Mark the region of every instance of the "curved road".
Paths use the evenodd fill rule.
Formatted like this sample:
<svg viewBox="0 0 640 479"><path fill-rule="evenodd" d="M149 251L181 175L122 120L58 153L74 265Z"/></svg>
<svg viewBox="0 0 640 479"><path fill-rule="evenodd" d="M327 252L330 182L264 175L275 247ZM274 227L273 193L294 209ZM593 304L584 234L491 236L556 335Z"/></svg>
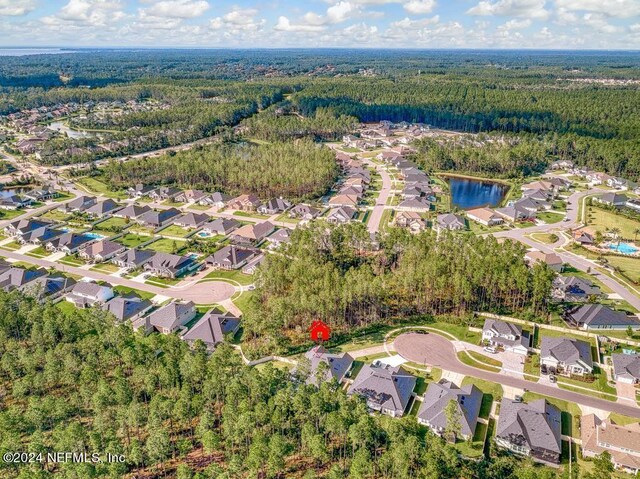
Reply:
<svg viewBox="0 0 640 479"><path fill-rule="evenodd" d="M393 347L404 359L421 364L428 364L449 371L486 380L494 383L526 390L595 408L619 413L628 416L640 418L640 408L601 399L571 391L549 386L502 374L489 372L466 365L459 361L454 348L450 341L442 336L430 332L426 334L404 333L397 337L393 343Z"/></svg>

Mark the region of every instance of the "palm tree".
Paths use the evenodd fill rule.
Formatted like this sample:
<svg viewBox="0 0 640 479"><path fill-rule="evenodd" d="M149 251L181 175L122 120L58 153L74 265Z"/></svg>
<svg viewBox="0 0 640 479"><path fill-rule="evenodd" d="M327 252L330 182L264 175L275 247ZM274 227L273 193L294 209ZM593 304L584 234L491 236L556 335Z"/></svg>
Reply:
<svg viewBox="0 0 640 479"><path fill-rule="evenodd" d="M609 232L612 236L618 240L617 243L617 245L618 247L621 241L620 234L621 230L619 228L615 227L613 228L611 228Z"/></svg>
<svg viewBox="0 0 640 479"><path fill-rule="evenodd" d="M633 230L634 236L634 243L637 239L638 234L640 234L640 228L637 228Z"/></svg>

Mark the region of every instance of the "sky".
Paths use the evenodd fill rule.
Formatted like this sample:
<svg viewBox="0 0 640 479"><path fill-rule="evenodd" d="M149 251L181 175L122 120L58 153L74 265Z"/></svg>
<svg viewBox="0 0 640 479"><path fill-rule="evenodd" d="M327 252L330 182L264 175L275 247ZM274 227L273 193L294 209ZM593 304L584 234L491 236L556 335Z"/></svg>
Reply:
<svg viewBox="0 0 640 479"><path fill-rule="evenodd" d="M191 47L264 48L287 47L400 48L591 49L640 49L640 0L235 0L0 0L0 46L125 47Z"/></svg>

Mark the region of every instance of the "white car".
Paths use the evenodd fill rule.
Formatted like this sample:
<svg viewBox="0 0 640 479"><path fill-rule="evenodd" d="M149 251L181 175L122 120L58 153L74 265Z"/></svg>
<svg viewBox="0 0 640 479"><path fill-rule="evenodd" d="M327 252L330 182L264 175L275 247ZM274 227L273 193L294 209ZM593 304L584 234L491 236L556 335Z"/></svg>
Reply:
<svg viewBox="0 0 640 479"><path fill-rule="evenodd" d="M483 350L492 354L496 354L497 352L497 350L495 348L491 347L484 347Z"/></svg>

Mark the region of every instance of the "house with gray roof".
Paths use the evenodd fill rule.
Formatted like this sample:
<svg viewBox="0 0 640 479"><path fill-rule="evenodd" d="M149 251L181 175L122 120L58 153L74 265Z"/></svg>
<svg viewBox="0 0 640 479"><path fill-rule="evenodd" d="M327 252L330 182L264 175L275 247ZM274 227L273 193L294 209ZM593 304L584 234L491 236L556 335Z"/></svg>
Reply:
<svg viewBox="0 0 640 479"><path fill-rule="evenodd" d="M395 209L399 211L406 211L425 212L431 210L431 202L425 198L420 197L416 198L408 198L399 203Z"/></svg>
<svg viewBox="0 0 640 479"><path fill-rule="evenodd" d="M624 206L628 199L626 195L613 192L608 192L595 197L593 197L592 201L596 202L610 206L618 206L616 207Z"/></svg>
<svg viewBox="0 0 640 479"><path fill-rule="evenodd" d="M266 238L270 244L268 249L273 249L277 248L283 244L290 243L292 230L285 228L281 228L276 231Z"/></svg>
<svg viewBox="0 0 640 479"><path fill-rule="evenodd" d="M611 358L613 365L613 377L615 381L630 384L640 384L640 354L626 354L612 353Z"/></svg>
<svg viewBox="0 0 640 479"><path fill-rule="evenodd" d="M97 284L97 283L81 281L75 284L65 298L69 302L73 303L77 308L86 308L106 303L109 300L114 297L114 291L110 286Z"/></svg>
<svg viewBox="0 0 640 479"><path fill-rule="evenodd" d="M16 239L21 243L26 243L31 244L42 245L60 236L66 232L66 231L59 229L50 228L49 226L43 226L32 231Z"/></svg>
<svg viewBox="0 0 640 479"><path fill-rule="evenodd" d="M41 202L53 199L59 196L59 193L51 188L46 187L39 189L34 189L24 194L24 196L32 200L32 201L36 201Z"/></svg>
<svg viewBox="0 0 640 479"><path fill-rule="evenodd" d="M640 328L640 322L636 316L630 315L623 311L616 311L604 305L598 304L586 304L567 312L566 317L569 322L579 328L585 330L625 330L630 326L633 328Z"/></svg>
<svg viewBox="0 0 640 479"><path fill-rule="evenodd" d="M150 259L143 264L144 269L159 277L176 278L196 269L200 265L191 257L172 254L161 252L156 252Z"/></svg>
<svg viewBox="0 0 640 479"><path fill-rule="evenodd" d="M253 224L247 224L236 230L235 230L231 236L231 241L237 244L250 245L256 245L266 238L270 234L275 230L275 226L269 221Z"/></svg>
<svg viewBox="0 0 640 479"><path fill-rule="evenodd" d="M348 389L347 394L360 396L365 399L368 408L393 417L399 417L403 416L411 399L417 378L399 366L391 366L377 362L370 365L364 365Z"/></svg>
<svg viewBox="0 0 640 479"><path fill-rule="evenodd" d="M244 248L234 245L227 245L207 257L205 261L207 265L211 265L215 268L227 270L239 269L245 265L250 259L256 255L256 251L248 248Z"/></svg>
<svg viewBox="0 0 640 479"><path fill-rule="evenodd" d="M187 228L197 228L208 222L211 219L209 215L202 213L188 212L183 215L175 219L173 222L175 225Z"/></svg>
<svg viewBox="0 0 640 479"><path fill-rule="evenodd" d="M102 218L122 208L120 204L111 199L107 199L97 203L89 208L85 210L85 213L91 217L96 218Z"/></svg>
<svg viewBox="0 0 640 479"><path fill-rule="evenodd" d="M352 220L357 213L357 209L347 206L341 206L343 207L336 208L331 211L327 217L327 222L334 224L343 224L348 222Z"/></svg>
<svg viewBox="0 0 640 479"><path fill-rule="evenodd" d="M183 191L178 188L170 186L161 186L149 192L148 195L150 198L156 201L160 201L169 199L173 199Z"/></svg>
<svg viewBox="0 0 640 479"><path fill-rule="evenodd" d="M132 198L140 198L148 195L157 188L153 187L155 186L140 184L136 184L136 185L127 189L128 195Z"/></svg>
<svg viewBox="0 0 640 479"><path fill-rule="evenodd" d="M572 374L579 375L593 372L593 362L591 352L591 345L584 341L566 337L555 337L543 336L541 343L540 364L546 366L553 372L559 374L568 375Z"/></svg>
<svg viewBox="0 0 640 479"><path fill-rule="evenodd" d="M148 299L143 299L136 295L128 295L126 296L118 296L114 297L102 305L102 309L111 313L119 322L130 321L134 321L138 319L148 312L154 306Z"/></svg>
<svg viewBox="0 0 640 479"><path fill-rule="evenodd" d="M600 288L589 281L577 276L563 276L559 275L553 280L552 287L552 298L558 301L569 302L586 302L593 298L597 298L603 296Z"/></svg>
<svg viewBox="0 0 640 479"><path fill-rule="evenodd" d="M47 220L35 219L21 219L19 220L15 220L5 227L4 231L10 236L18 238L21 238L28 234L40 229L52 226L52 222Z"/></svg>
<svg viewBox="0 0 640 479"><path fill-rule="evenodd" d="M136 218L137 222L151 228L158 228L167 224L182 214L179 209L171 208L162 210L150 210Z"/></svg>
<svg viewBox="0 0 640 479"><path fill-rule="evenodd" d="M131 248L116 256L112 260L113 263L121 268L126 268L129 270L134 270L140 268L152 258L156 253L150 250L143 250Z"/></svg>
<svg viewBox="0 0 640 479"><path fill-rule="evenodd" d="M213 192L215 193L208 194L196 201L198 204L204 206L214 206L219 208L223 208L232 198L231 196L218 192Z"/></svg>
<svg viewBox="0 0 640 479"><path fill-rule="evenodd" d="M435 223L434 224L434 229L439 232L444 230L455 231L464 230L466 227L466 225L464 217L457 215L449 213L447 214L442 214L438 215Z"/></svg>
<svg viewBox="0 0 640 479"><path fill-rule="evenodd" d="M97 198L92 196L79 196L68 202L61 205L58 209L68 212L82 212L94 206L97 202Z"/></svg>
<svg viewBox="0 0 640 479"><path fill-rule="evenodd" d="M71 288L77 283L74 279L63 276L45 275L40 275L33 280L18 288L22 292L29 295L35 296L41 300L48 299L52 300L71 290Z"/></svg>
<svg viewBox="0 0 640 479"><path fill-rule="evenodd" d="M140 320L144 320L145 330L154 329L163 334L169 334L174 332L185 325L195 317L197 313L194 302L183 302L173 301L153 312ZM136 323L140 322L139 319Z"/></svg>
<svg viewBox="0 0 640 479"><path fill-rule="evenodd" d="M321 345L317 345L305 353L305 362L308 367L308 371L304 371L307 375L305 383L319 386L321 382L327 382L335 379L339 384L343 380L353 364L354 360L348 353L331 353ZM300 372L299 364L291 373Z"/></svg>
<svg viewBox="0 0 640 479"><path fill-rule="evenodd" d="M221 235L225 236L229 234L233 231L241 226L240 222L234 219L226 218L218 218L214 220L204 224L202 227L202 231L210 235Z"/></svg>
<svg viewBox="0 0 640 479"><path fill-rule="evenodd" d="M63 252L67 254L75 254L82 248L96 241L96 238L82 234L78 234L73 232L66 232L48 241L45 246L48 251L56 251Z"/></svg>
<svg viewBox="0 0 640 479"><path fill-rule="evenodd" d="M482 339L491 345L501 347L506 351L510 351L520 354L527 355L529 350L529 336L527 332L523 332L521 327L515 324L491 318L486 318L482 331Z"/></svg>
<svg viewBox="0 0 640 479"><path fill-rule="evenodd" d="M558 408L542 399L526 403L503 398L501 404L499 417L496 427L496 434L495 441L498 446L509 450L519 455L528 456L539 462L554 464L559 464L561 455L561 413Z"/></svg>
<svg viewBox="0 0 640 479"><path fill-rule="evenodd" d="M261 205L257 209L257 211L262 214L275 215L273 214L281 213L287 210L291 207L291 203L283 198L272 198L265 203Z"/></svg>
<svg viewBox="0 0 640 479"><path fill-rule="evenodd" d="M120 218L124 218L135 219L152 210L148 205L141 205L131 204L119 210L114 212L112 216Z"/></svg>
<svg viewBox="0 0 640 479"><path fill-rule="evenodd" d="M510 206L495 209L496 213L501 216L508 221L515 222L525 220L530 220L536 218L536 211L529 210L523 207L517 203Z"/></svg>
<svg viewBox="0 0 640 479"><path fill-rule="evenodd" d="M297 218L303 220L310 220L316 218L321 213L320 209L304 204L299 204L290 209L287 215L292 218Z"/></svg>
<svg viewBox="0 0 640 479"><path fill-rule="evenodd" d="M22 289L41 277L46 275L45 270L39 269L34 270L32 269L25 269L12 266L8 268L4 267L2 273L0 273L0 290L7 292L16 289Z"/></svg>
<svg viewBox="0 0 640 479"><path fill-rule="evenodd" d="M99 263L108 260L125 251L126 247L119 243L105 239L103 239L87 246L80 250L78 256L90 262Z"/></svg>
<svg viewBox="0 0 640 479"><path fill-rule="evenodd" d="M180 338L185 341L192 347L198 340L203 342L209 351L214 350L217 345L225 340L225 338L236 333L240 327L240 319L234 316L230 313L223 313L216 309L212 309L206 313L194 326Z"/></svg>
<svg viewBox="0 0 640 479"><path fill-rule="evenodd" d="M430 383L426 391L421 405L417 415L417 419L419 423L428 427L436 434L441 436L446 432L448 423L446 408L450 402L454 401L460 422L460 434L462 438L467 439L472 438L475 432L483 396L482 392L473 384L460 387L446 379L436 383Z"/></svg>

